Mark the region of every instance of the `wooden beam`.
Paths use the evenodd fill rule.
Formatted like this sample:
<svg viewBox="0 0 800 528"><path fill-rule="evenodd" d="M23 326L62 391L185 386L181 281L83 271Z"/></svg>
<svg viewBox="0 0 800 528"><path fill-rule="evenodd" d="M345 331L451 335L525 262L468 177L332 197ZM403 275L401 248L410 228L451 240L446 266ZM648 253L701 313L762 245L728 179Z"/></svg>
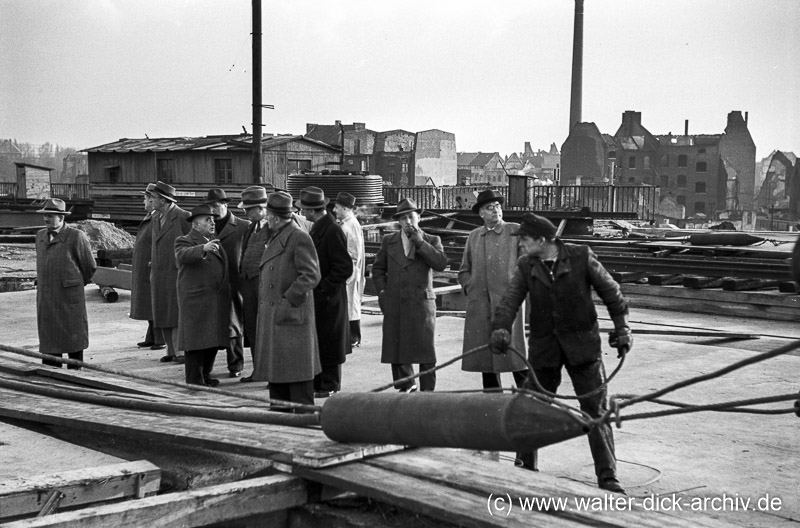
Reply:
<svg viewBox="0 0 800 528"><path fill-rule="evenodd" d="M619 283L629 283L642 281L646 276L648 272L640 271L615 271L610 273L615 281Z"/></svg>
<svg viewBox="0 0 800 528"><path fill-rule="evenodd" d="M797 284L793 281L780 281L778 285L779 291L783 293L797 293L798 291Z"/></svg>
<svg viewBox="0 0 800 528"><path fill-rule="evenodd" d="M61 509L107 501L149 496L157 493L160 485L161 470L146 460L63 472L56 475L44 475L28 478L20 477L5 481L0 481L0 519L5 519L34 514L56 508Z"/></svg>
<svg viewBox="0 0 800 528"><path fill-rule="evenodd" d="M683 284L683 280L684 276L681 274L651 274L647 276L648 284L665 286L668 285L676 285Z"/></svg>
<svg viewBox="0 0 800 528"><path fill-rule="evenodd" d="M689 288L696 289L711 288L715 288L720 286L724 278L697 276L685 276L683 280L683 286Z"/></svg>
<svg viewBox="0 0 800 528"><path fill-rule="evenodd" d="M737 278L725 278L722 282L722 289L726 291L743 291L777 287L778 285L778 281L772 280Z"/></svg>
<svg viewBox="0 0 800 528"><path fill-rule="evenodd" d="M61 528L134 528L191 527L204 526L283 510L307 504L307 484L301 479L283 474L218 485L191 491L167 494L121 503L85 508L75 511L62 513L40 518L3 524L4 528L27 528L38 527Z"/></svg>
<svg viewBox="0 0 800 528"><path fill-rule="evenodd" d="M99 286L107 286L127 290L131 290L131 282L132 272L127 270L98 266L95 273L92 278L92 281Z"/></svg>

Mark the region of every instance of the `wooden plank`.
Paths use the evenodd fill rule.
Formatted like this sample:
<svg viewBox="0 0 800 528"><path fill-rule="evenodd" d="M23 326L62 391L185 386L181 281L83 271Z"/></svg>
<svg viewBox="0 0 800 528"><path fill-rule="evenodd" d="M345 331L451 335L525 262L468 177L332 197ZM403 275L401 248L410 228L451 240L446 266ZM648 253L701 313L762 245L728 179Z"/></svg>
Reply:
<svg viewBox="0 0 800 528"><path fill-rule="evenodd" d="M797 284L793 281L780 281L778 285L779 291L783 293L798 293Z"/></svg>
<svg viewBox="0 0 800 528"><path fill-rule="evenodd" d="M683 284L683 280L684 276L681 274L651 274L647 276L647 280L648 284L653 285L672 285Z"/></svg>
<svg viewBox="0 0 800 528"><path fill-rule="evenodd" d="M629 283L638 282L642 280L647 276L647 272L641 271L635 271L631 272L625 271L615 271L610 273L615 281L619 283Z"/></svg>
<svg viewBox="0 0 800 528"><path fill-rule="evenodd" d="M102 432L171 442L269 459L289 464L296 464L312 467L323 467L378 454L402 450L403 446L361 444L341 444L328 439L320 428L306 428L226 421L150 412L140 412L85 403L76 405L72 402L0 388L0 416ZM183 403L195 401L187 396Z"/></svg>
<svg viewBox="0 0 800 528"><path fill-rule="evenodd" d="M43 475L27 478L22 477L0 482L0 519L5 519L39 513L53 490L63 494L58 504L58 508L70 508L82 505L129 498L140 498L156 494L160 485L161 472L159 468L147 461L139 461L63 472L56 475Z"/></svg>
<svg viewBox="0 0 800 528"><path fill-rule="evenodd" d="M96 271L92 278L92 282L100 286L107 286L127 290L131 290L131 282L132 272L127 270L98 266Z"/></svg>
<svg viewBox="0 0 800 528"><path fill-rule="evenodd" d="M513 504L518 505L521 497L557 497L567 499L568 505L567 509L556 508L540 514L547 516L543 526L560 526L559 521L567 526L625 526L646 528L712 526L729 526L699 514L683 519L668 513L645 510L632 496L624 509L601 508L596 511L579 511L574 500L581 498L596 498L617 497L597 488L565 479L556 480L545 474L517 469L502 470L498 462L475 457L465 463L463 450L419 449L360 462L352 465L366 465L389 471L398 475L423 479L429 483L435 483L444 488L437 497L447 497L453 489L474 493L484 503L491 494L509 494ZM539 512L531 511L521 511L517 507L507 519L516 518L531 525L538 525L530 515Z"/></svg>
<svg viewBox="0 0 800 528"><path fill-rule="evenodd" d="M755 290L767 288L772 288L778 286L778 281L772 280L738 278L737 278L724 278L721 285L723 290L728 291L740 291Z"/></svg>
<svg viewBox="0 0 800 528"><path fill-rule="evenodd" d="M695 289L710 288L715 288L721 285L723 278L714 277L692 276L685 276L683 280L683 286L689 288Z"/></svg>
<svg viewBox="0 0 800 528"><path fill-rule="evenodd" d="M35 527L64 528L137 528L141 527L162 528L195 527L228 522L238 519L280 511L304 505L308 502L307 484L300 478L284 475L275 475L208 487L197 490L163 495L115 504L85 508L76 511L62 513L40 518L3 524L4 528L31 528Z"/></svg>

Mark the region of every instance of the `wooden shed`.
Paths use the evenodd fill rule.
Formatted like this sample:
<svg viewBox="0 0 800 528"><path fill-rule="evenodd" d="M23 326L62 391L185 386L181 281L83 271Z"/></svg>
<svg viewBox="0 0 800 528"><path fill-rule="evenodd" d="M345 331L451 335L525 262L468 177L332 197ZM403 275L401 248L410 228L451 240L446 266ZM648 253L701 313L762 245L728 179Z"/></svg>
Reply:
<svg viewBox="0 0 800 528"><path fill-rule="evenodd" d="M16 169L17 198L45 199L50 197L51 185L51 172L56 169L20 162L14 162Z"/></svg>

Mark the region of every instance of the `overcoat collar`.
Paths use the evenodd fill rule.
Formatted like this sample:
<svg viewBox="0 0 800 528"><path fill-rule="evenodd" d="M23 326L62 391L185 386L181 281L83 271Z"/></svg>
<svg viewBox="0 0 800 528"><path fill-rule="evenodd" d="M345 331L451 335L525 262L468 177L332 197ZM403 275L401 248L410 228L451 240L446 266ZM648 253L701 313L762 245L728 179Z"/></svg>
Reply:
<svg viewBox="0 0 800 528"><path fill-rule="evenodd" d="M327 213L314 223L311 229L309 234L316 240L318 238L323 238L325 233L330 226L334 224L334 221L331 214Z"/></svg>
<svg viewBox="0 0 800 528"><path fill-rule="evenodd" d="M51 240L49 240L49 231L45 231L46 240L49 244L53 244L65 241L68 233L67 232L68 229L71 229L65 222L62 226Z"/></svg>
<svg viewBox="0 0 800 528"><path fill-rule="evenodd" d="M164 218L164 222L163 226L160 225L160 221L155 223L157 234L156 238L159 239L167 232L169 231L172 225L176 221L178 208L174 203L171 206L165 214L160 213Z"/></svg>
<svg viewBox="0 0 800 528"><path fill-rule="evenodd" d="M571 265L567 248L561 240L556 239L556 243L558 247L558 256L556 260L555 270L552 275L546 265L541 259L537 257L529 259L531 267L531 276L540 281L548 287L561 276L571 272Z"/></svg>
<svg viewBox="0 0 800 528"><path fill-rule="evenodd" d="M396 232L387 242L387 249L388 255L403 267L408 266L414 262L416 248L412 245L412 249L410 255L406 257L403 245L401 232ZM423 239L427 236L423 233Z"/></svg>
<svg viewBox="0 0 800 528"><path fill-rule="evenodd" d="M222 230L218 234L217 232L217 237L220 239L226 238L228 236L235 233L238 225L241 221L237 216L229 212L228 211L229 218Z"/></svg>
<svg viewBox="0 0 800 528"><path fill-rule="evenodd" d="M288 242L288 239L296 232L294 231L301 229L293 222L289 222L271 239L269 240L260 262L260 266L263 266L268 261L278 257L284 252Z"/></svg>

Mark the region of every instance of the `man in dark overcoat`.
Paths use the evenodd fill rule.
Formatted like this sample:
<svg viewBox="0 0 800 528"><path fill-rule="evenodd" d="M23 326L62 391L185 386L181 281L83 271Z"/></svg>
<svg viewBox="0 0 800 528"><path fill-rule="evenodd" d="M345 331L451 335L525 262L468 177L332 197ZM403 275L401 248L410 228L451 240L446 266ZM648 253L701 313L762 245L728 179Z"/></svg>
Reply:
<svg viewBox="0 0 800 528"><path fill-rule="evenodd" d="M192 228L187 219L191 214L176 205L175 188L159 180L151 192L154 208L157 212L152 222L153 235L150 274L152 305L154 327L160 329L167 346L167 354L161 358L161 362L183 362L184 358L177 353L177 345L178 309L176 283L177 279L177 268L174 249L175 239L188 233Z"/></svg>
<svg viewBox="0 0 800 528"><path fill-rule="evenodd" d="M442 271L447 267L448 261L439 237L424 233L419 227L419 217L421 210L412 199L403 199L398 205L394 219L400 223L401 231L384 237L372 268L373 283L378 294L380 307L383 313L382 363L391 363L394 381L414 374L412 363L418 363L420 372L432 369L437 362L434 343L436 306L432 278L432 270ZM434 391L436 378L435 373L420 376L420 389L424 391ZM414 391L418 387L412 381L395 385L402 392Z"/></svg>
<svg viewBox="0 0 800 528"><path fill-rule="evenodd" d="M185 379L187 384L215 386L220 382L210 376L218 350L226 348L229 344L230 305L231 301L227 258L219 240L215 238L215 215L209 204L202 204L195 207L188 218L192 226L190 233L175 240L174 246L175 258L178 265L177 291L179 311L179 321L177 335L177 347L185 352Z"/></svg>
<svg viewBox="0 0 800 528"><path fill-rule="evenodd" d="M230 285L231 303L230 326L229 330L230 342L226 349L228 372L230 378L240 377L244 366L243 341L243 303L240 288L240 266L243 249L244 240L248 232L250 221L236 217L229 211L228 206L229 199L223 189L213 188L208 191L205 203L210 205L216 216L215 225L215 233L227 255L229 270L228 276Z"/></svg>
<svg viewBox="0 0 800 528"><path fill-rule="evenodd" d="M36 235L37 275L37 322L40 353L60 357L66 352L70 359L83 361L83 352L89 345L89 335L84 288L90 281L96 269L96 264L89 240L85 233L66 224L64 218L71 213L67 211L63 200L53 198L46 201L42 209L36 212L44 214L44 220L47 227L38 231ZM43 364L61 368L61 362L43 359ZM69 365L70 370L80 368Z"/></svg>
<svg viewBox="0 0 800 528"><path fill-rule="evenodd" d="M313 378L321 372L316 331L313 290L320 281L319 265L311 237L297 226L292 220L292 197L286 192L275 192L268 196L267 214L270 236L260 262L261 269L256 347L258 357L263 358L256 365L269 383L269 399L312 405L314 401Z"/></svg>
<svg viewBox="0 0 800 528"><path fill-rule="evenodd" d="M258 372L257 366L259 359L256 354L257 350L254 344L256 340L256 329L258 313L258 292L260 269L260 261L263 254L266 242L269 237L269 229L266 219L267 187L257 186L252 186L242 190L239 208L244 209L251 223L248 229L243 242L242 255L240 261L240 280L239 285L242 296L243 308L243 318L244 346L250 348L251 356L253 363L253 373L249 376L242 376L240 382L265 381L264 372ZM269 184L270 193L275 189Z"/></svg>
<svg viewBox="0 0 800 528"><path fill-rule="evenodd" d="M349 314L346 284L353 271L353 264L348 252L346 235L326 208L330 200L326 198L322 189L312 186L301 190L300 198L295 204L306 218L313 223L310 233L318 257L321 279L314 291L314 302L316 318L316 327L322 371L314 380L315 398L325 398L341 389L341 366L346 360L346 355L352 351L352 344L350 339Z"/></svg>
<svg viewBox="0 0 800 528"><path fill-rule="evenodd" d="M605 381L599 330L592 293L593 289L605 305L616 329L610 333L609 343L623 354L631 348L632 340L628 320L628 307L619 287L588 246L563 243L556 235L556 227L546 218L528 212L513 235L518 235L521 256L508 288L496 308L492 323L493 330L490 345L494 353L504 353L510 341L510 330L520 304L528 295L530 306L529 360L537 380L545 391L555 393L560 385L562 368L566 367L582 410L594 418L602 416L607 410L606 392L605 388L592 395ZM624 493L616 474L616 461L612 428L605 422L592 428L588 436L598 484L601 489ZM519 457L526 468L536 470L536 453L520 453ZM526 387L536 391L535 385L526 382Z"/></svg>
<svg viewBox="0 0 800 528"><path fill-rule="evenodd" d="M152 222L154 211L151 193L155 187L155 183L149 183L145 191L142 191L144 208L146 213L139 225L136 235L133 251L131 281L131 304L129 316L134 320L148 320L148 328L144 341L136 344L140 347L149 347L154 350L166 348L160 330L154 330L153 323L150 278L150 265L152 246Z"/></svg>

